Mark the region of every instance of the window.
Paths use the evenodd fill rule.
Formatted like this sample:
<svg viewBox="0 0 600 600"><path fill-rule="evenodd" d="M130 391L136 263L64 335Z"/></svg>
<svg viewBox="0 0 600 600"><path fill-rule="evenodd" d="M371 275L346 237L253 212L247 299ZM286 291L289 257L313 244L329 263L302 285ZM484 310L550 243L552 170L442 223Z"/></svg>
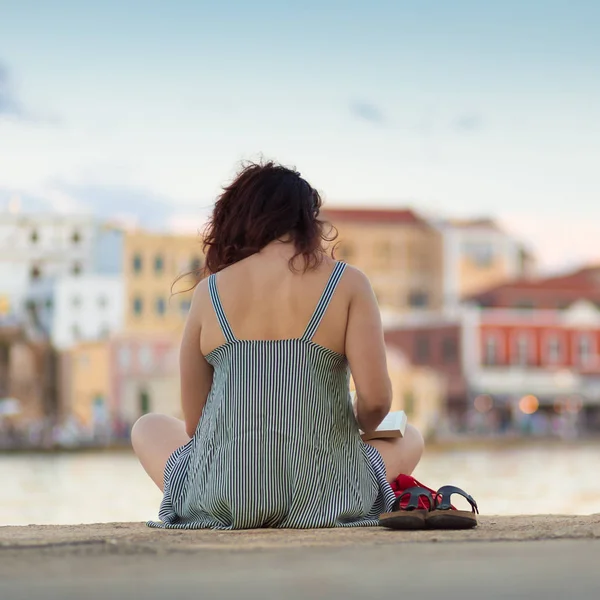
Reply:
<svg viewBox="0 0 600 600"><path fill-rule="evenodd" d="M516 340L514 348L514 352L512 358L512 364L520 366L526 366L530 364L530 342L529 337L525 334L519 334Z"/></svg>
<svg viewBox="0 0 600 600"><path fill-rule="evenodd" d="M138 358L139 364L144 371L150 371L153 366L153 352L151 346L145 344L140 348Z"/></svg>
<svg viewBox="0 0 600 600"><path fill-rule="evenodd" d="M71 238L72 241L75 245L79 244L81 240L81 236L79 232L78 231L74 231Z"/></svg>
<svg viewBox="0 0 600 600"><path fill-rule="evenodd" d="M485 336L484 349L484 364L489 366L493 366L499 364L498 340L496 336L490 335Z"/></svg>
<svg viewBox="0 0 600 600"><path fill-rule="evenodd" d="M443 339L442 344L442 351L443 361L446 363L452 363L456 362L458 352L457 351L457 340L452 337L448 337Z"/></svg>
<svg viewBox="0 0 600 600"><path fill-rule="evenodd" d="M139 296L133 299L133 310L136 316L137 315L141 315L143 311L143 300Z"/></svg>
<svg viewBox="0 0 600 600"><path fill-rule="evenodd" d="M76 276L80 274L81 274L82 269L80 264L78 263L74 263L72 267L72 274Z"/></svg>
<svg viewBox="0 0 600 600"><path fill-rule="evenodd" d="M429 303L428 293L421 291L414 291L410 292L408 300L409 306L412 308L426 308Z"/></svg>
<svg viewBox="0 0 600 600"><path fill-rule="evenodd" d="M164 270L164 260L162 256L158 254L155 258L154 263L154 269L157 275L158 274L162 274Z"/></svg>
<svg viewBox="0 0 600 600"><path fill-rule="evenodd" d="M9 366L8 365L10 357L10 348L7 342L2 342L0 345L0 365L3 367Z"/></svg>
<svg viewBox="0 0 600 600"><path fill-rule="evenodd" d="M384 266L389 266L392 254L392 250L391 245L389 241L383 241L376 244L376 255L380 264Z"/></svg>
<svg viewBox="0 0 600 600"><path fill-rule="evenodd" d="M340 260L348 262L352 260L355 254L354 247L351 243L346 241L347 242L341 242L337 245L336 252L339 256Z"/></svg>
<svg viewBox="0 0 600 600"><path fill-rule="evenodd" d="M196 256L191 259L190 264L190 270L196 273L197 272L201 270L204 264L202 258Z"/></svg>
<svg viewBox="0 0 600 600"><path fill-rule="evenodd" d="M418 334L415 339L415 361L418 363L423 363L428 361L430 357L430 341L428 336L424 334Z"/></svg>
<svg viewBox="0 0 600 600"><path fill-rule="evenodd" d="M158 315L162 316L165 314L166 310L166 304L164 298L161 297L156 300L156 311Z"/></svg>
<svg viewBox="0 0 600 600"><path fill-rule="evenodd" d="M582 333L578 335L576 347L578 365L585 366L589 365L593 358L593 340L590 334L584 334Z"/></svg>
<svg viewBox="0 0 600 600"><path fill-rule="evenodd" d="M98 338L103 339L108 339L110 335L110 327L106 324L104 324L100 326Z"/></svg>
<svg viewBox="0 0 600 600"><path fill-rule="evenodd" d="M524 300L520 300L514 304L514 308L519 309L524 309L528 310L534 308L534 302L530 300L522 299Z"/></svg>
<svg viewBox="0 0 600 600"><path fill-rule="evenodd" d="M105 308L108 304L108 300L107 300L106 296L103 295L98 298L98 306L101 308Z"/></svg>
<svg viewBox="0 0 600 600"><path fill-rule="evenodd" d="M180 305L180 310L182 314L184 316L188 314L191 307L191 303L190 300L181 300Z"/></svg>
<svg viewBox="0 0 600 600"><path fill-rule="evenodd" d="M464 255L473 263L478 267L484 268L492 265L494 258L494 251L491 243L483 241L478 242L474 242L466 242L463 248Z"/></svg>
<svg viewBox="0 0 600 600"><path fill-rule="evenodd" d="M71 303L73 308L78 308L81 306L82 302L81 297L79 296L74 296L73 298L72 296Z"/></svg>
<svg viewBox="0 0 600 600"><path fill-rule="evenodd" d="M52 298L49 298L45 300L45 307L47 310L51 310L53 307L53 302Z"/></svg>
<svg viewBox="0 0 600 600"><path fill-rule="evenodd" d="M119 349L118 356L118 361L119 365L122 370L127 370L131 367L132 354L131 349L127 346L123 346Z"/></svg>
<svg viewBox="0 0 600 600"><path fill-rule="evenodd" d="M556 335L552 335L547 342L547 355L546 359L549 365L556 365L560 363L562 359L562 346L560 337Z"/></svg>
<svg viewBox="0 0 600 600"><path fill-rule="evenodd" d="M146 390L140 390L139 395L139 409L141 416L150 412L150 396Z"/></svg>
<svg viewBox="0 0 600 600"><path fill-rule="evenodd" d="M33 229L30 234L30 239L31 243L36 244L39 240L39 235L37 230L35 229Z"/></svg>
<svg viewBox="0 0 600 600"><path fill-rule="evenodd" d="M71 334L74 340L77 341L81 339L81 332L80 328L78 324L73 324L71 327Z"/></svg>
<svg viewBox="0 0 600 600"><path fill-rule="evenodd" d="M36 280L40 278L41 276L41 271L39 267L37 266L33 266L30 272L30 276L31 280Z"/></svg>
<svg viewBox="0 0 600 600"><path fill-rule="evenodd" d="M135 254L133 258L133 270L136 274L141 272L143 267L143 263L142 256L139 254Z"/></svg>

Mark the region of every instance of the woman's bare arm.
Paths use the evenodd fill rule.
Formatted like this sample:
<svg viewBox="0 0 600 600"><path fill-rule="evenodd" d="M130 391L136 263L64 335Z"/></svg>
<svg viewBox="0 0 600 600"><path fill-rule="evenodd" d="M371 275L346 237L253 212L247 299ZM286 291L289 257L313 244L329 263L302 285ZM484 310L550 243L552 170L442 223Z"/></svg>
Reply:
<svg viewBox="0 0 600 600"><path fill-rule="evenodd" d="M390 410L392 399L392 391L387 366L383 329L378 304L369 281L363 273L356 269L347 269L351 279L352 290L346 335L345 350L357 391L356 412L359 425L363 431L368 432L375 430Z"/></svg>
<svg viewBox="0 0 600 600"><path fill-rule="evenodd" d="M190 438L194 435L211 388L213 376L213 370L201 353L200 344L201 322L200 318L203 299L206 295L204 281L196 289L193 296L192 303L185 326L180 349L180 367L181 399L186 431Z"/></svg>

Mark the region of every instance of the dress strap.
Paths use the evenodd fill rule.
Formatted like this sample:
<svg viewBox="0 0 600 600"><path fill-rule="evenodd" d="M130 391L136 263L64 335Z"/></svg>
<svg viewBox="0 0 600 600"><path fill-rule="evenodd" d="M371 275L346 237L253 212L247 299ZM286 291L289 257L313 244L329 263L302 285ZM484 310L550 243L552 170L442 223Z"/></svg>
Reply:
<svg viewBox="0 0 600 600"><path fill-rule="evenodd" d="M209 292L213 307L225 338L227 342L237 341L230 326L224 311L223 308L218 291L216 281L216 274L209 275L208 282Z"/></svg>
<svg viewBox="0 0 600 600"><path fill-rule="evenodd" d="M337 262L313 314L301 339L309 341L313 338L329 305L335 291L347 265L342 262Z"/></svg>

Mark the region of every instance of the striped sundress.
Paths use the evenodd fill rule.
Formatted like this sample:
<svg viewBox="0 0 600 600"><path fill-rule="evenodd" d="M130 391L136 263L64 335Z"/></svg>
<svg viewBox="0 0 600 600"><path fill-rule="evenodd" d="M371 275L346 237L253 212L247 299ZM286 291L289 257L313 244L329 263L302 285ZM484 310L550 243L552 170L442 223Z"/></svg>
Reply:
<svg viewBox="0 0 600 600"><path fill-rule="evenodd" d="M376 449L362 442L349 396L349 370L346 357L312 341L347 265L338 261L304 333L301 338L269 341L237 340L220 302L215 275L210 276L208 283L211 300L226 341L205 357L214 369L212 386L194 438L173 453L167 462L164 475L164 495L159 512L160 522L149 522L148 526L179 529L316 528L351 526L376 526L381 513L390 510L395 496L386 479L384 462Z"/></svg>

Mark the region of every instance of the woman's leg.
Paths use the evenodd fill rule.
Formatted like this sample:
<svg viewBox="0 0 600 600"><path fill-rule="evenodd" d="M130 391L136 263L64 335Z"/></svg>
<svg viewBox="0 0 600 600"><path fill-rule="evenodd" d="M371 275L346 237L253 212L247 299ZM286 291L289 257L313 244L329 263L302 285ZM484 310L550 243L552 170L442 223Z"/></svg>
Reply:
<svg viewBox="0 0 600 600"><path fill-rule="evenodd" d="M424 448L424 441L422 435L416 428L409 424L407 425L404 437L400 438L386 439L377 439L367 442L378 450L385 464L386 470L386 475L388 482L392 482L400 474L410 475L414 470L422 456Z"/></svg>
<svg viewBox="0 0 600 600"><path fill-rule="evenodd" d="M186 444L190 439L186 433L183 421L169 416L158 414L146 414L138 419L131 430L131 440L134 451L146 472L162 491L164 486L164 471L167 460L176 449Z"/></svg>

